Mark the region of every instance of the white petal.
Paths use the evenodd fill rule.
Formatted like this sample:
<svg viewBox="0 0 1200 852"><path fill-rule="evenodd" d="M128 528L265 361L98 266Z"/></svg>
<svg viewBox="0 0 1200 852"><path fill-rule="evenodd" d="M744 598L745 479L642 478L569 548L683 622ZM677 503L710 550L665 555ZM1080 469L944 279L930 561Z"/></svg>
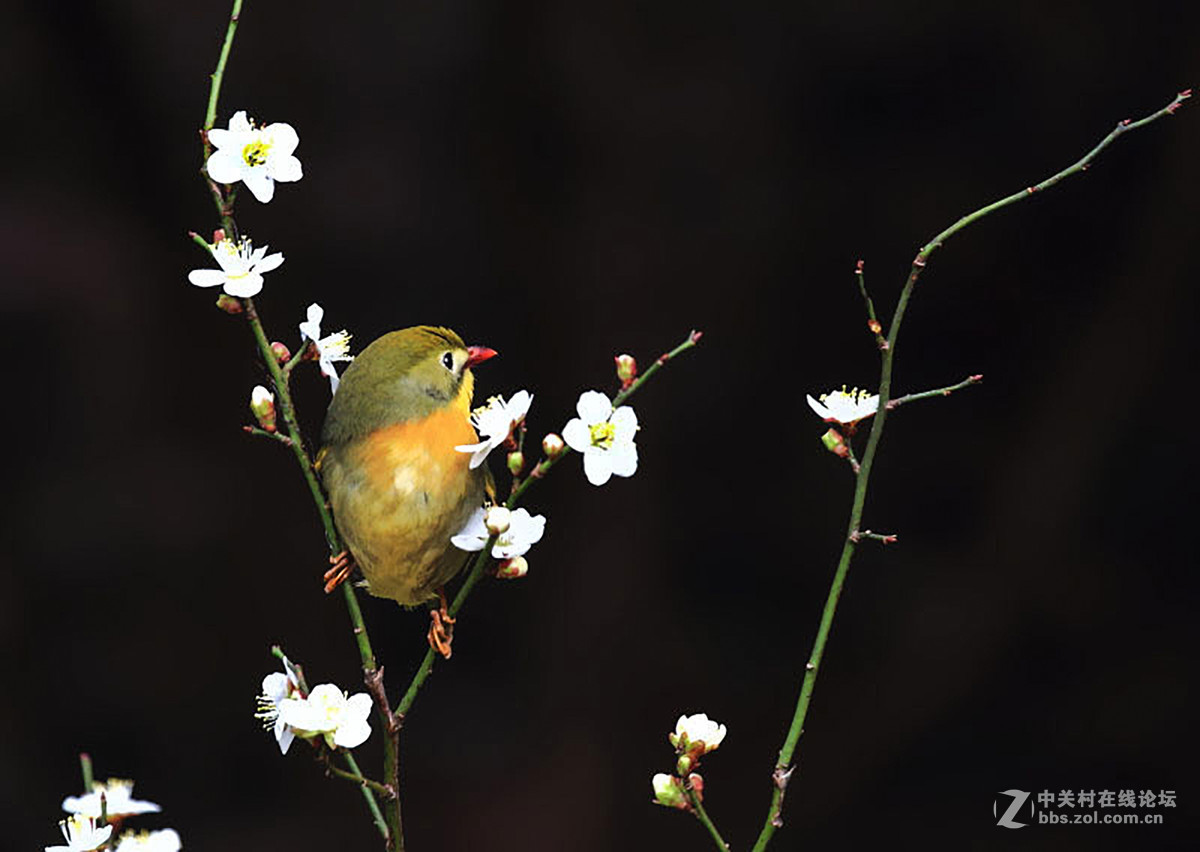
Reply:
<svg viewBox="0 0 1200 852"><path fill-rule="evenodd" d="M355 748L367 740L371 732L370 724L364 720L355 720L340 725L334 735L334 743L338 746L346 748Z"/></svg>
<svg viewBox="0 0 1200 852"><path fill-rule="evenodd" d="M228 127L231 132L242 134L243 133L252 133L253 129L249 121L245 110L239 110L231 117Z"/></svg>
<svg viewBox="0 0 1200 852"><path fill-rule="evenodd" d="M206 168L211 179L217 183L230 184L242 179L245 170L243 161L239 153L234 148L227 148L213 152L206 164Z"/></svg>
<svg viewBox="0 0 1200 852"><path fill-rule="evenodd" d="M300 180L303 176L301 162L294 156L289 155L281 157L271 157L266 164L268 172L273 179L282 182L292 182Z"/></svg>
<svg viewBox="0 0 1200 852"><path fill-rule="evenodd" d="M298 134L290 124L279 122L265 126L262 131L271 144L273 151L277 151L283 156L290 156L298 146L299 142Z"/></svg>
<svg viewBox="0 0 1200 852"><path fill-rule="evenodd" d="M512 396L508 404L507 409L511 419L515 422L526 416L531 406L533 395L526 390L522 389Z"/></svg>
<svg viewBox="0 0 1200 852"><path fill-rule="evenodd" d="M346 705L349 718L355 718L364 720L368 718L372 709L372 698L366 693L357 693L348 699Z"/></svg>
<svg viewBox="0 0 1200 852"><path fill-rule="evenodd" d="M608 452L597 451L584 453L584 470L589 483L600 487L608 482L612 474L612 469Z"/></svg>
<svg viewBox="0 0 1200 852"><path fill-rule="evenodd" d="M205 287L219 286L225 283L226 275L222 270L202 269L191 271L188 276L189 282L196 286Z"/></svg>
<svg viewBox="0 0 1200 852"><path fill-rule="evenodd" d="M632 443L614 445L611 450L606 453L613 474L624 477L632 476L636 471L638 463L638 457L636 445Z"/></svg>
<svg viewBox="0 0 1200 852"><path fill-rule="evenodd" d="M477 444L461 445L456 445L454 450L464 453L474 453L482 449L489 447L490 443L489 441L483 441Z"/></svg>
<svg viewBox="0 0 1200 852"><path fill-rule="evenodd" d="M331 394L336 394L340 383L340 378L331 366L331 371L326 374L330 380Z"/></svg>
<svg viewBox="0 0 1200 852"><path fill-rule="evenodd" d="M536 543L543 537L546 518L542 515L532 516L525 508L520 508L511 513L510 530L513 537L531 544Z"/></svg>
<svg viewBox="0 0 1200 852"><path fill-rule="evenodd" d="M591 446L591 437L589 428L581 419L576 418L569 421L563 429L562 437L569 447L581 453Z"/></svg>
<svg viewBox="0 0 1200 852"><path fill-rule="evenodd" d="M612 413L610 421L615 427L614 441L618 443L632 440L638 429L638 422L636 414L630 406L622 406Z"/></svg>
<svg viewBox="0 0 1200 852"><path fill-rule="evenodd" d="M226 129L214 128L208 131L208 139L211 145L216 148L224 148L231 147L236 144L237 135Z"/></svg>
<svg viewBox="0 0 1200 852"><path fill-rule="evenodd" d="M821 418L827 420L833 419L829 410L810 395L806 395L807 402L812 410Z"/></svg>
<svg viewBox="0 0 1200 852"><path fill-rule="evenodd" d="M226 279L224 291L229 295L241 298L249 298L259 293L263 286L263 277L255 272L249 272L244 277L233 279Z"/></svg>
<svg viewBox="0 0 1200 852"><path fill-rule="evenodd" d="M451 543L459 549L470 552L478 551L483 549L489 536L485 525L485 510L481 507L476 509L459 533L451 537Z"/></svg>
<svg viewBox="0 0 1200 852"><path fill-rule="evenodd" d="M276 739L282 754L286 754L295 737L294 731L281 720L277 720L276 731Z"/></svg>
<svg viewBox="0 0 1200 852"><path fill-rule="evenodd" d="M268 203L273 199L274 182L262 167L246 170L241 179L257 200L263 203Z"/></svg>
<svg viewBox="0 0 1200 852"><path fill-rule="evenodd" d="M612 412L611 402L605 394L595 391L588 391L581 394L577 403L577 412L585 424L592 425L607 420Z"/></svg>
<svg viewBox="0 0 1200 852"><path fill-rule="evenodd" d="M284 254L276 252L261 259L255 266L255 271L259 273L264 273L272 271L281 266L284 261Z"/></svg>
<svg viewBox="0 0 1200 852"><path fill-rule="evenodd" d="M281 672L275 672L266 676L262 682L262 693L276 703L287 697L288 678L287 675Z"/></svg>
<svg viewBox="0 0 1200 852"><path fill-rule="evenodd" d="M458 534L451 537L451 541L452 545L461 550L468 552L476 552L482 550L486 543L486 539L481 539L476 536L462 534Z"/></svg>

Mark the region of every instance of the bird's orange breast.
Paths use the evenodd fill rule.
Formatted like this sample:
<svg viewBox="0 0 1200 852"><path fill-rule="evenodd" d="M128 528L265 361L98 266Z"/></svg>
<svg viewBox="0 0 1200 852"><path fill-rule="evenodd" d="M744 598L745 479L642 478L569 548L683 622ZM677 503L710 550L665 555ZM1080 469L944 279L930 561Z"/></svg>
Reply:
<svg viewBox="0 0 1200 852"><path fill-rule="evenodd" d="M463 411L452 404L419 420L408 421L378 430L365 438L357 449L356 460L374 489L385 491L392 489L403 495L420 490L442 493L461 489L461 480L467 473L470 454L456 451L454 446L475 443L478 437Z"/></svg>

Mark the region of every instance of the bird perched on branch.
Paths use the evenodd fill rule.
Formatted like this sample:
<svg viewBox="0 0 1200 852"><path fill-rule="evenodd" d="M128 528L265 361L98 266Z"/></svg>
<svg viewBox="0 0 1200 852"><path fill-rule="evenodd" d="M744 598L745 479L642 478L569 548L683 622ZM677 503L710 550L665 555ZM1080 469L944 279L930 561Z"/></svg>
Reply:
<svg viewBox="0 0 1200 852"><path fill-rule="evenodd" d="M469 418L474 384L473 367L497 354L490 348L465 345L459 335L444 327L418 326L385 334L362 351L345 371L328 410L316 465L330 499L336 523L349 551L331 559L333 566L325 576L327 593L347 578L357 562L371 595L393 599L407 608L440 599L440 608L431 611L430 645L449 658L452 624L442 586L463 568L468 555L452 546L450 537L459 532L492 488L486 467L469 468L470 456L454 447L479 441Z"/></svg>

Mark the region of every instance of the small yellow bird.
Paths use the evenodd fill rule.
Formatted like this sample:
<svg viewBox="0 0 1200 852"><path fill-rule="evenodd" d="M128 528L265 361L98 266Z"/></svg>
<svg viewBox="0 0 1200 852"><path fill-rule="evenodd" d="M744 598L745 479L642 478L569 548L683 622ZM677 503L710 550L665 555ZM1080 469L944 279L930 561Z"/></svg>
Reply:
<svg viewBox="0 0 1200 852"><path fill-rule="evenodd" d="M445 327L417 326L385 334L362 351L345 371L328 410L316 465L330 499L336 524L353 557L353 563L342 553L326 575L328 593L347 577L356 561L372 595L390 598L407 607L441 598L440 610L431 611L430 645L449 658L451 620L441 587L465 565L467 554L451 546L450 537L460 531L491 489L487 467L469 468L470 454L457 451L454 447L479 441L469 418L475 378L470 368L498 354L490 348L465 345L459 335Z"/></svg>

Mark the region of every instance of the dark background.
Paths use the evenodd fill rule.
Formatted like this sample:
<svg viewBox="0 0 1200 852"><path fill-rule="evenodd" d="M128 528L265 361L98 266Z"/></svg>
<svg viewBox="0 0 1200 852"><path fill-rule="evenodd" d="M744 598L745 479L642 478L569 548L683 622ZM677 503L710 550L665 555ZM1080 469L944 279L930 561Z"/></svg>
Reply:
<svg viewBox="0 0 1200 852"><path fill-rule="evenodd" d="M697 326L706 339L637 398L641 465L636 477L594 489L570 459L528 499L550 522L523 582L483 584L463 611L452 662L438 667L407 721L402 752L410 849L586 850L712 847L694 820L650 804L650 775L673 766L666 734L680 713L704 711L729 725L728 740L704 765L709 810L736 849L747 850L765 814L770 780L843 533L853 483L844 464L823 451L803 394L877 382L877 359L850 271L861 256L881 312L889 313L917 246L960 215L1071 164L1120 119L1148 114L1200 79L1196 3L957 3L410 3L325 5L249 0L226 77L219 125L236 109L296 126L306 176L263 207L243 192L237 216L244 230L288 255L258 301L270 334L294 346L304 306L317 299L361 347L384 331L421 322L446 324L503 354L478 372L482 393L534 390L533 435L562 428L581 389L611 387L611 356L629 350L646 363ZM1192 419L1200 114L1194 106L1118 141L1087 174L970 228L937 254L918 287L898 348L895 390L909 393L985 373L983 386L896 412L882 446L863 525L901 535L895 547L863 546L850 575L801 748L777 850L924 843L985 848L1167 848L1194 834L1193 743L1197 597ZM242 435L249 389L263 379L248 330L184 277L207 261L185 234L214 227L196 140L228 3L24 4L6 13L0 44L4 167L0 195L7 442L0 636L7 696L0 704L0 837L15 850L54 842L59 799L80 788L76 752L90 750L100 775L132 776L190 849L377 848L359 793L323 777L300 744L284 759L252 718L254 696L277 641L318 681L358 684L358 661L341 601L320 593L324 541L293 459L283 448ZM1175 789L1179 803L1161 827L996 828L992 802L1007 789ZM426 616L370 599L363 606L395 697L425 648ZM318 430L328 386L309 368L294 383L309 435ZM362 759L378 775L377 733Z"/></svg>

